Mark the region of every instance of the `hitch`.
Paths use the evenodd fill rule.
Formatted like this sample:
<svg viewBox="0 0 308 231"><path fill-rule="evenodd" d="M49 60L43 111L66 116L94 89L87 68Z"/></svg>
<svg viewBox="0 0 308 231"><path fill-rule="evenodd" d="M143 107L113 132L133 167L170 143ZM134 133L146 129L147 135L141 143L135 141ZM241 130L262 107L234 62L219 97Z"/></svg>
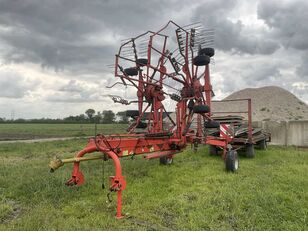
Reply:
<svg viewBox="0 0 308 231"><path fill-rule="evenodd" d="M53 172L64 165L64 164L69 163L85 161L93 160L102 159L104 158L104 154L95 154L97 155L82 157L76 157L64 159L59 159L61 158L56 157L52 160L51 160L49 164L50 170L50 172Z"/></svg>

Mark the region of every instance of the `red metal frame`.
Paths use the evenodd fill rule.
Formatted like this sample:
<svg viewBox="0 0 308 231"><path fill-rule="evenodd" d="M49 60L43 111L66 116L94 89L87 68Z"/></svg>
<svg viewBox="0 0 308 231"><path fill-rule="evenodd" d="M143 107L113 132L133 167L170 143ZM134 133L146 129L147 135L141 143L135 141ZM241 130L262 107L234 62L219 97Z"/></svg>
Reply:
<svg viewBox="0 0 308 231"><path fill-rule="evenodd" d="M196 132L191 133L189 128L193 120L193 112L188 106L188 102L191 101L196 105L206 105L211 106L212 88L210 81L210 72L208 63L204 68L195 66L192 61L194 57L193 40L194 28L182 27L170 20L164 27L156 32L149 31L134 38L128 40L121 45L115 59L115 76L121 79L122 84L132 86L136 88L139 116L136 117L136 121L129 129L127 134L113 135L109 136L99 135L90 139L87 145L84 149L77 153L76 157L82 157L86 154L97 152L102 152L108 159L112 159L115 167L115 175L110 177L110 191L117 192L117 207L116 218L122 218L122 192L126 187L126 182L123 175L119 158L135 155L144 155L148 159L164 157L173 158L173 156L181 151L190 143L196 144L203 143L219 146L225 149L230 141L228 138L205 136L203 135L202 119L211 120L211 113L202 113L197 116L197 127ZM176 120L174 125L167 131L163 125L163 114L165 110L163 102L168 93L164 91L165 83L165 78L170 78L180 85L181 95L176 106ZM162 33L171 26L175 26L176 30L177 40L179 48L179 55L183 57L184 64L180 70L176 69L174 65L181 64L172 62L172 54L167 49L168 36ZM147 46L147 64L141 64L137 62L139 57L136 48L137 41L149 35ZM84 177L79 167L79 162L75 160L71 179L67 183L67 185L82 185L84 182ZM147 111L148 115L148 128L146 133L140 134L136 134L135 129ZM138 73L137 77L129 76L122 67L122 63L127 63L137 69ZM134 51L132 57L125 57L125 52L128 48ZM162 39L162 45L160 49L155 46L158 39ZM248 99L249 105L248 114L251 122L251 101ZM153 62L155 53L158 61L156 66ZM251 125L248 131L251 137ZM204 83L201 83L201 78Z"/></svg>

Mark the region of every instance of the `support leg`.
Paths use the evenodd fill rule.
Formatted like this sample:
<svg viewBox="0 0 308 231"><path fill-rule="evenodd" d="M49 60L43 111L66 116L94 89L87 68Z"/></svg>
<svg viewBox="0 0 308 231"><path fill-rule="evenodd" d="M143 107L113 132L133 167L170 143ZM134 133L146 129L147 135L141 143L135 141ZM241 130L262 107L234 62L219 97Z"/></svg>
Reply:
<svg viewBox="0 0 308 231"><path fill-rule="evenodd" d="M124 176L122 175L122 171L120 161L117 155L111 151L106 151L105 153L110 157L111 157L114 163L115 167L115 176L110 176L110 191L118 192L117 193L117 207L116 218L119 219L123 218L124 217L122 214L122 189L123 191L126 187L126 182Z"/></svg>
<svg viewBox="0 0 308 231"><path fill-rule="evenodd" d="M71 179L69 179L66 183L67 186L71 186L76 185L80 186L80 185L84 184L85 180L84 179L83 173L79 170L79 162L74 162L73 171L72 170L72 175ZM88 153L90 153L96 151L98 151L97 150L96 146L92 145L85 148L78 153L77 153L76 157L81 157Z"/></svg>

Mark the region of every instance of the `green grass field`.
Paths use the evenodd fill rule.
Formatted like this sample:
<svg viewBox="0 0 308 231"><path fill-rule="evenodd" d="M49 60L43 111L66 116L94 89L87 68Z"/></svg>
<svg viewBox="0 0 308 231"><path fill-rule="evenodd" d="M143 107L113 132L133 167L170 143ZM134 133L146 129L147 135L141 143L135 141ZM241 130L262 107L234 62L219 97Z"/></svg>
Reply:
<svg viewBox="0 0 308 231"><path fill-rule="evenodd" d="M0 124L0 140L21 139L45 138L54 137L66 137L87 136L91 136L95 134L95 124ZM124 132L127 127L127 124L97 124L97 132L106 134L115 133L119 133Z"/></svg>
<svg viewBox="0 0 308 231"><path fill-rule="evenodd" d="M49 173L48 164L51 158L56 154L62 157L68 157L72 155L86 144L86 140L76 140L23 144L0 144L0 230L157 230L295 230L308 230L308 183L307 179L308 167L308 152L293 148L271 147L266 151L257 151L255 159L241 158L239 171L235 174L224 172L224 165L220 157L209 156L206 147L201 148L196 154L189 149L175 157L174 165L168 166L158 165L158 160L147 161L139 157L121 160L128 185L124 193L124 206L123 211L128 214L125 219L115 220L115 194L112 194L113 202L107 204L107 190L100 187L104 179L107 184L108 176L113 174L113 166L111 161L105 162L105 180L103 177L101 161L82 163L81 167L86 177L86 184L81 187L67 187L63 184L70 176L72 165L63 166L53 174Z"/></svg>

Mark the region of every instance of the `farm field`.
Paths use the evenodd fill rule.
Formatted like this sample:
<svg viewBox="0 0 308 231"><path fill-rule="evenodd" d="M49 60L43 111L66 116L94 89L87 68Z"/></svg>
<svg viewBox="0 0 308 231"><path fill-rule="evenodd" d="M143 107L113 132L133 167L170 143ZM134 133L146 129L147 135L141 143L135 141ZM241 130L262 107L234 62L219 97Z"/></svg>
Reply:
<svg viewBox="0 0 308 231"><path fill-rule="evenodd" d="M87 136L91 136L95 134L95 124L21 124L12 124L0 124L0 140L28 139L48 138L55 137L70 137ZM102 133L106 134L113 133L119 133L124 132L128 125L125 124L98 124L97 129L98 133Z"/></svg>
<svg viewBox="0 0 308 231"><path fill-rule="evenodd" d="M67 187L63 184L70 176L72 165L67 165L61 168L54 173L49 173L48 164L51 158L56 154L62 157L70 157L87 143L85 139L36 143L29 143L0 144L0 230L162 230L308 230L308 183L307 179L308 165L308 151L292 148L276 147L270 146L267 151L256 150L256 159L240 158L240 170L235 174L224 172L224 165L220 157L209 156L207 148L203 147L195 154L189 149L175 157L174 164L170 166L163 166L158 164L158 160L147 161L137 156L133 161L129 158L121 160L128 185L124 192L124 204L123 211L128 214L125 219L115 220L115 194L112 194L113 201L108 204L106 195L109 191L101 187L103 180L108 186L108 176L113 175L113 166L111 161L104 162L105 178L103 178L103 165L101 161L83 162L81 166L86 178L86 184L81 187Z"/></svg>

